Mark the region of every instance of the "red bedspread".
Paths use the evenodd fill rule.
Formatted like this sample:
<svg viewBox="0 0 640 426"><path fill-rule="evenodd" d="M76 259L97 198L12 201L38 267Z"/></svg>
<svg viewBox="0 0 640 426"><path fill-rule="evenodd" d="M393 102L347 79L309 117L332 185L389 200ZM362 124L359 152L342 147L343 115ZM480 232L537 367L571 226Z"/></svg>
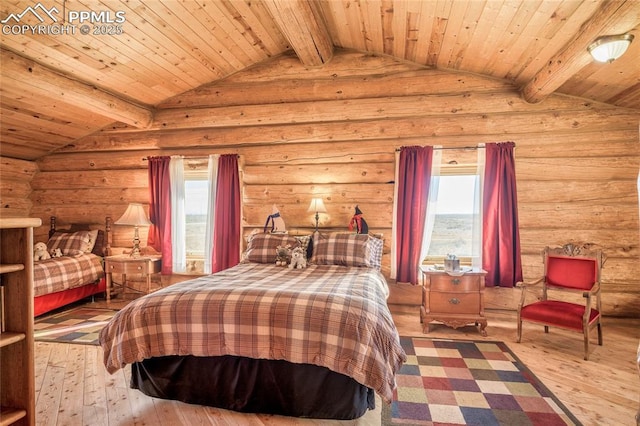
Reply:
<svg viewBox="0 0 640 426"><path fill-rule="evenodd" d="M94 254L89 253L73 256L66 256L39 261L34 262L34 295L35 297L78 287L87 284L95 282L104 276L102 264L102 258Z"/></svg>
<svg viewBox="0 0 640 426"><path fill-rule="evenodd" d="M176 284L133 301L118 313L100 333L100 342L104 351L104 362L108 371L112 373L130 363L157 356L176 355L212 356L231 355L267 359L283 359L294 363L315 364L349 376L379 393L384 400L390 401L395 384L395 373L407 357L399 343L399 337L386 303L388 288L383 276L376 269L338 266L311 266L304 270L283 268L272 265L248 263L208 276Z"/></svg>

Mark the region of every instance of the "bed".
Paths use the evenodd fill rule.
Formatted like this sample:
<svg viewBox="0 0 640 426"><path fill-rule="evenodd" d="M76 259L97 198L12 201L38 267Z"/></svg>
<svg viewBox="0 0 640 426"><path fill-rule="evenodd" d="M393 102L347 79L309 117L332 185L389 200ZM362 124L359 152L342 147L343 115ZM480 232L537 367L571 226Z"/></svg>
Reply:
<svg viewBox="0 0 640 426"><path fill-rule="evenodd" d="M314 233L310 265L304 269L292 269L275 265L275 248L279 245L303 245L309 242L285 235L257 234L249 242L244 261L226 271L176 284L137 299L118 312L99 334L106 368L110 374L131 363L131 386L151 396L241 411L327 419L355 419L376 406L374 392L390 402L395 386L395 373L406 358L386 302L388 287L379 267L383 242L367 235Z"/></svg>
<svg viewBox="0 0 640 426"><path fill-rule="evenodd" d="M73 225L68 229L60 230L56 228L56 218L52 216L50 222L49 239L47 243L47 249L50 253L58 249L63 256L34 262L34 316L38 316L82 299L104 292L106 288L103 265L103 256L108 255L109 247L109 236L111 221L109 217L106 218L104 230L91 230L88 225Z"/></svg>

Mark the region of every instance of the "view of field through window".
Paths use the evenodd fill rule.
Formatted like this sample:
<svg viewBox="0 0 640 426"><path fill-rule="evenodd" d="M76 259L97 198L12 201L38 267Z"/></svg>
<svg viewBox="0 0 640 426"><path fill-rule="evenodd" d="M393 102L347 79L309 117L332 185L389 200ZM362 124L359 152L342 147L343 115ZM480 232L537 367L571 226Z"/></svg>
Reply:
<svg viewBox="0 0 640 426"><path fill-rule="evenodd" d="M207 190L208 184L207 180L193 180L187 179L185 182L185 218L186 224L185 228L186 238L186 250L188 256L194 256L204 255L207 208L208 197Z"/></svg>

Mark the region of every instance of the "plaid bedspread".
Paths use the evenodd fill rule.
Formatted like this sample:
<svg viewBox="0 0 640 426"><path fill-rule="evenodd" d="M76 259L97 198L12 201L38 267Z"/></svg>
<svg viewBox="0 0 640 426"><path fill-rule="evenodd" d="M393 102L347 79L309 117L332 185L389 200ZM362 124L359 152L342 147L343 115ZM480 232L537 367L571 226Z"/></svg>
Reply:
<svg viewBox="0 0 640 426"><path fill-rule="evenodd" d="M66 256L34 262L34 293L35 297L82 286L96 281L104 276L101 257L94 254L83 254L74 256Z"/></svg>
<svg viewBox="0 0 640 426"><path fill-rule="evenodd" d="M253 263L245 263L212 275L176 284L137 299L118 312L102 330L99 339L104 352L104 363L108 372L113 373L127 364L155 356L176 355L212 356L231 355L265 359L281 359L296 363L315 364L354 378L358 382L375 390L385 401L390 401L395 384L395 372L407 358L399 342L399 337L386 303L389 288L379 271L369 268L334 266L311 266L303 270Z"/></svg>

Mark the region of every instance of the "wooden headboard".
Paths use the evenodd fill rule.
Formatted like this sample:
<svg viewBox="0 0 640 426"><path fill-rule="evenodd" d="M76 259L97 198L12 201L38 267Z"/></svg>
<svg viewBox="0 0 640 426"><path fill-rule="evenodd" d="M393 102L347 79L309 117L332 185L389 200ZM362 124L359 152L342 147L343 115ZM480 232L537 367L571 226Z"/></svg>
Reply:
<svg viewBox="0 0 640 426"><path fill-rule="evenodd" d="M112 234L112 220L110 216L106 216L105 219L104 228L98 227L98 235L93 252L94 253L100 256L111 256L111 245L113 237ZM71 224L68 229L58 229L56 223L56 216L51 216L50 220L49 239L55 232L72 232L96 229L96 226L91 224Z"/></svg>

